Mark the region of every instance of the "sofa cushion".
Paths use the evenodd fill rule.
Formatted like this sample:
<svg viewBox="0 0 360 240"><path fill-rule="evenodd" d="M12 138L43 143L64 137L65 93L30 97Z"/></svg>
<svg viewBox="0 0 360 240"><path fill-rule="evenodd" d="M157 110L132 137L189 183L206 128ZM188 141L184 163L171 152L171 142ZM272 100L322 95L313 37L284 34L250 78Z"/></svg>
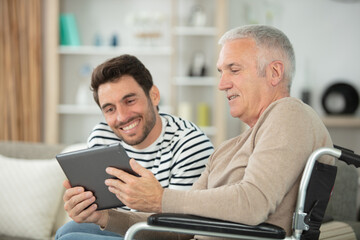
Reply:
<svg viewBox="0 0 360 240"><path fill-rule="evenodd" d="M344 222L334 221L332 221L321 225L320 229L321 233L319 239L320 240L330 239L335 240L357 240L356 236L351 226Z"/></svg>
<svg viewBox="0 0 360 240"><path fill-rule="evenodd" d="M50 238L59 204L61 203L63 191L62 183L65 177L60 167L55 159L41 160L16 159L0 155L0 181L1 185L0 210L0 235L6 235L18 237L29 237L37 239L43 239Z"/></svg>
<svg viewBox="0 0 360 240"><path fill-rule="evenodd" d="M344 162L338 161L336 163L338 170L333 192L331 197L326 211L326 215L331 217L335 220L340 221L357 221L357 215L356 211L357 207L358 176L356 168L352 165L348 165Z"/></svg>

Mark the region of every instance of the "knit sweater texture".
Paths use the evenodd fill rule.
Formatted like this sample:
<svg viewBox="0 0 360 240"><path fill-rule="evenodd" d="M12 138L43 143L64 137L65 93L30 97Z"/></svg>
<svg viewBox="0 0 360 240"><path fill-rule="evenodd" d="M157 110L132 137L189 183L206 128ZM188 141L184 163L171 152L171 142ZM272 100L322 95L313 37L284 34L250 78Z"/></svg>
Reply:
<svg viewBox="0 0 360 240"><path fill-rule="evenodd" d="M225 142L217 148L211 156L204 172L190 190L185 191L165 189L162 200L162 212L181 213L192 214L207 217L220 219L252 225L256 225L263 222L267 222L284 228L287 234L291 236L291 229L292 217L296 202L297 194L302 173L308 158L312 152L321 147L332 147L333 143L325 126L313 109L296 98L288 97L274 102L265 110L253 127L248 129L240 135ZM148 213L110 211L110 217L106 229L124 234L129 226L137 222L146 220ZM169 234L152 233L141 234L140 239L189 239L193 236ZM334 164L334 158L325 156L319 161L328 164ZM220 239L195 235L194 239Z"/></svg>

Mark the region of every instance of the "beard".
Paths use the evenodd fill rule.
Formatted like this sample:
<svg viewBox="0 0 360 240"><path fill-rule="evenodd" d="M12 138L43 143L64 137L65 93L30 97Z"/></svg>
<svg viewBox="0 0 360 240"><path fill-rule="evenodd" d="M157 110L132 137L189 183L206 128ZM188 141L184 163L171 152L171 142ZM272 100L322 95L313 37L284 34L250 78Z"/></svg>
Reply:
<svg viewBox="0 0 360 240"><path fill-rule="evenodd" d="M152 104L151 101L148 101L148 112L147 110L144 116L143 114L144 125L140 135L137 138L133 139L129 139L120 135L116 134L122 141L131 146L137 145L143 142L147 137L155 125L156 121L156 113ZM141 114L139 114L135 116L128 120L128 122L130 122L137 118L142 117ZM118 125L122 125L125 123L121 123ZM118 128L117 125L116 128Z"/></svg>

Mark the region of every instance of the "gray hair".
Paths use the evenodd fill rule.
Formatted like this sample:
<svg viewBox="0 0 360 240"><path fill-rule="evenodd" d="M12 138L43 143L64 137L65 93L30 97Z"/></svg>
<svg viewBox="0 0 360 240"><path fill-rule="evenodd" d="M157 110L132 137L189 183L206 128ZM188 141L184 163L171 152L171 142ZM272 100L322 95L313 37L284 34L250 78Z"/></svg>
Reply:
<svg viewBox="0 0 360 240"><path fill-rule="evenodd" d="M254 40L256 44L259 49L257 60L258 74L261 76L265 76L266 72L266 66L273 61L278 60L282 61L284 64L284 78L288 85L288 91L290 92L293 77L295 73L295 54L291 43L288 38L283 32L276 28L268 26L262 25L247 25L232 29L227 32L220 38L219 43L220 45L224 45L228 41L246 38L250 38Z"/></svg>

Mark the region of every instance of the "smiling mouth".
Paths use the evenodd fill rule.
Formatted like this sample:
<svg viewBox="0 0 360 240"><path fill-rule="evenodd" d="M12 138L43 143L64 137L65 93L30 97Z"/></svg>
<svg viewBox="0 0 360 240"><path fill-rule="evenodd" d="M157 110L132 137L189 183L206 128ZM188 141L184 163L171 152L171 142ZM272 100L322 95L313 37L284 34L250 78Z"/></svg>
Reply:
<svg viewBox="0 0 360 240"><path fill-rule="evenodd" d="M126 126L121 128L122 130L127 131L131 130L137 126L138 126L138 125L140 121L138 120L139 121L134 121L134 122Z"/></svg>
<svg viewBox="0 0 360 240"><path fill-rule="evenodd" d="M227 97L229 101L230 101L238 97L240 95L232 95Z"/></svg>

